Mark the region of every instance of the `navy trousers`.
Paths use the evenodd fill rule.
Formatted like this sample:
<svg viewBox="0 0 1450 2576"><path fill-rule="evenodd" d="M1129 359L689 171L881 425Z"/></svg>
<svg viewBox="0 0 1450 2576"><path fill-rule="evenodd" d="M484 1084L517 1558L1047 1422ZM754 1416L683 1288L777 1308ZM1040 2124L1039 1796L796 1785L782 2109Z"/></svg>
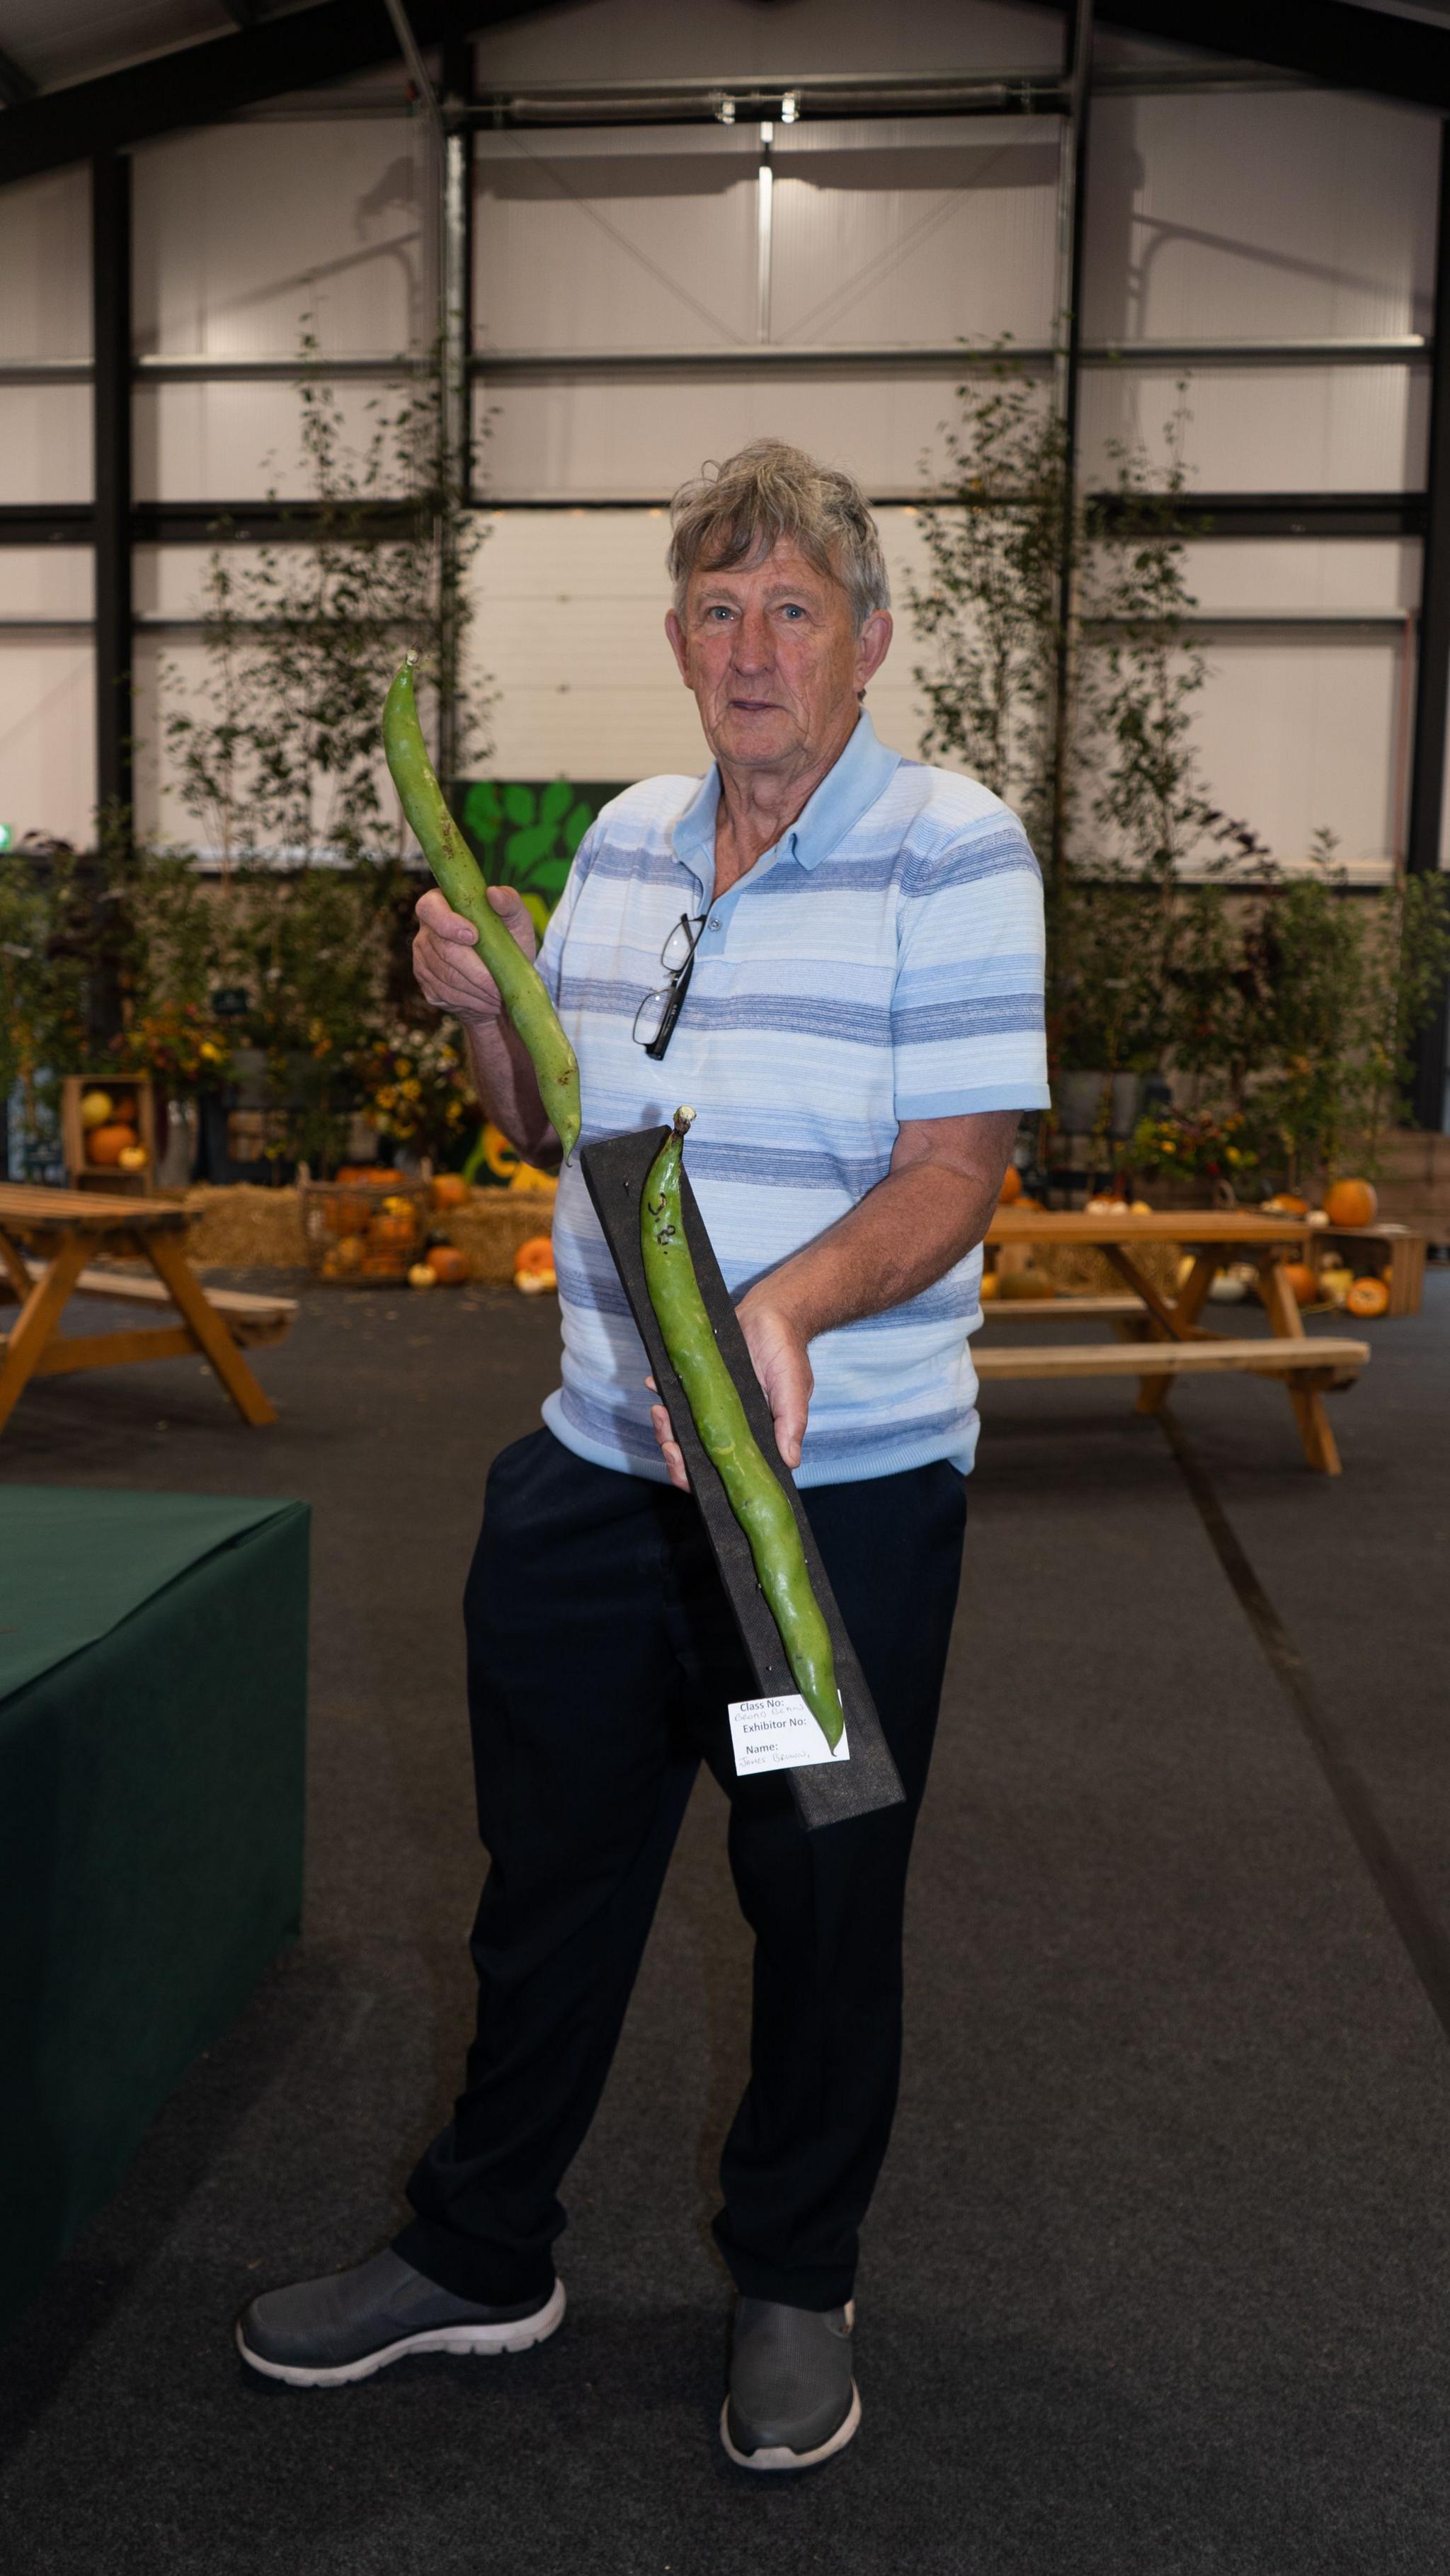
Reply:
<svg viewBox="0 0 1450 2576"><path fill-rule="evenodd" d="M488 1478L483 1526L465 1596L470 1706L480 1833L491 1862L470 1943L479 1984L477 2031L452 2122L426 2152L408 2184L415 2217L396 2243L417 2270L460 2295L501 2305L548 2293L563 2215L558 2188L588 2129L606 2077L699 1760L707 1761L730 1800L729 1855L738 1897L755 1939L750 2078L723 2150L717 2242L742 2292L806 2308L830 2308L851 2297L859 2231L889 2139L901 2054L903 1904L911 1841L928 1768L961 1565L965 1480L945 1462L874 1480L809 1489L802 1499L906 1790L906 1805L806 1834L781 1774L735 1778L726 1704L756 1693L692 1497L584 1462L542 1429L500 1453Z"/></svg>

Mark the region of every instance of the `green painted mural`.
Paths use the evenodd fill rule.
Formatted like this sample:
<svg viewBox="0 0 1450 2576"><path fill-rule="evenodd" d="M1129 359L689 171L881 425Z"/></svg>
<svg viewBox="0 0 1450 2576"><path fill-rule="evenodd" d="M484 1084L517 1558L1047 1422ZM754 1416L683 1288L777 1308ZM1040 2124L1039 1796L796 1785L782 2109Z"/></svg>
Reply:
<svg viewBox="0 0 1450 2576"><path fill-rule="evenodd" d="M459 782L453 806L462 829L491 884L515 887L522 895L541 931L563 890L576 850L602 805L621 792L622 782L578 782L557 778L546 781L506 781L490 779Z"/></svg>

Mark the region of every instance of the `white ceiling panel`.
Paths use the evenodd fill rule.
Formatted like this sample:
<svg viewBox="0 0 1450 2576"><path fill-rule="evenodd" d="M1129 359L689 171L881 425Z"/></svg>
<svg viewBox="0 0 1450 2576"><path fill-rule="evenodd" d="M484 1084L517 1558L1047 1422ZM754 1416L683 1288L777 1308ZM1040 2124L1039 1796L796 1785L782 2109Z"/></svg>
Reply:
<svg viewBox="0 0 1450 2576"><path fill-rule="evenodd" d="M993 0L916 0L912 9L885 10L877 0L793 0L790 7L762 7L757 0L657 0L585 0L582 6L550 8L537 19L496 27L479 40L476 53L480 81L578 82L710 78L828 71L842 73L1055 69L1062 56L1062 20L1057 11Z"/></svg>
<svg viewBox="0 0 1450 2576"><path fill-rule="evenodd" d="M143 354L233 356L286 355L297 347L304 314L329 354L392 354L430 339L420 209L426 187L423 133L415 121L395 120L223 125L148 144L135 155L134 313L137 350Z"/></svg>

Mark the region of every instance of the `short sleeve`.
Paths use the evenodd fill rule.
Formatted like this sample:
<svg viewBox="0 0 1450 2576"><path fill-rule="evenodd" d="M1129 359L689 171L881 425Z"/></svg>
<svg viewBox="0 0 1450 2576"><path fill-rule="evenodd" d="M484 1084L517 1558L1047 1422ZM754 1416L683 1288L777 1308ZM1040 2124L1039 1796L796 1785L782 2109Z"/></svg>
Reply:
<svg viewBox="0 0 1450 2576"><path fill-rule="evenodd" d="M1001 811L938 851L908 859L901 876L897 972L892 1004L895 1110L897 1121L946 1117L1002 1109L1032 1110L1049 1106L1044 1007L1044 916L1040 869L1017 818Z"/></svg>

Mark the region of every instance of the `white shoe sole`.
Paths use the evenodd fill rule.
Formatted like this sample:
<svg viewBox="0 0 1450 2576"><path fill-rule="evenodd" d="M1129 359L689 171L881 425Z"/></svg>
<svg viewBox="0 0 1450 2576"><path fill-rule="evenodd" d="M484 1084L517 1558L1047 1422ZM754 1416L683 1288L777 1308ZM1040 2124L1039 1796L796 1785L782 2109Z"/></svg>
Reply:
<svg viewBox="0 0 1450 2576"><path fill-rule="evenodd" d="M728 2427L729 2398L725 2400L720 2421L720 2439L730 2459L742 2468L753 2471L774 2471L806 2469L826 2460L844 2448L855 2435L861 2419L861 2405L858 2391L853 2379L850 2409L842 2422L824 2443L809 2452L798 2453L784 2446L767 2447L748 2454L737 2449L731 2440Z"/></svg>
<svg viewBox="0 0 1450 2576"><path fill-rule="evenodd" d="M362 2381L402 2358L421 2353L479 2356L526 2351L554 2334L565 2315L566 2301L563 2283L557 2279L548 2302L532 2316L498 2323L440 2328L408 2336L347 2363L324 2368L283 2364L264 2357L247 2346L239 2320L234 2332L240 2356L254 2371L296 2387L331 2387Z"/></svg>

